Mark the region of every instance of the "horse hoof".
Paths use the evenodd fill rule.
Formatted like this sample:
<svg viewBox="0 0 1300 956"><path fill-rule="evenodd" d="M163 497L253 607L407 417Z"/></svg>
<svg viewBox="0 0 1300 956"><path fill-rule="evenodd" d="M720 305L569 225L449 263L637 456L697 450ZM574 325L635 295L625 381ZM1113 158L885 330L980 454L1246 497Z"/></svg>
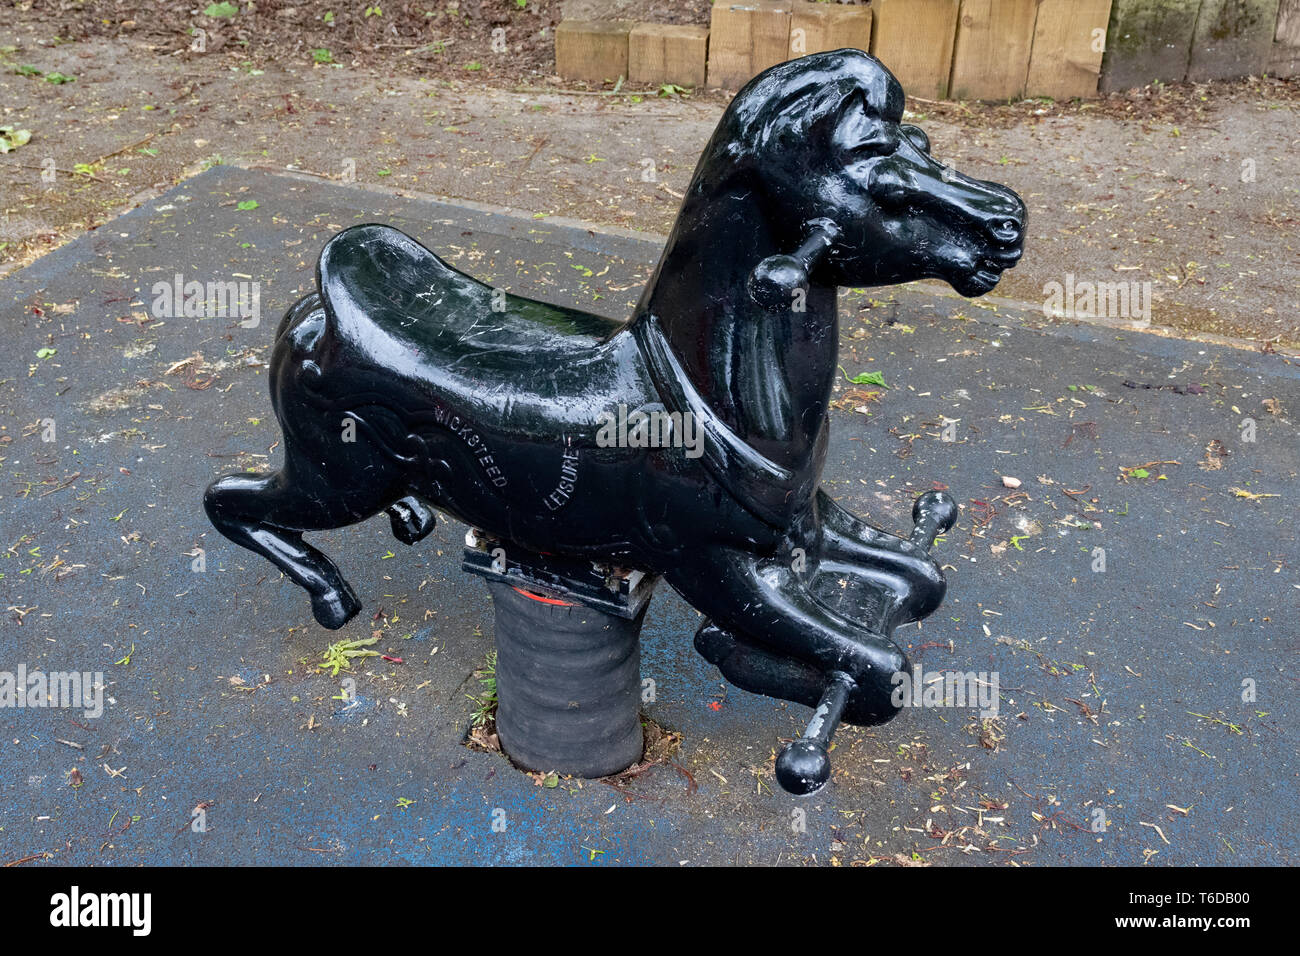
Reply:
<svg viewBox="0 0 1300 956"><path fill-rule="evenodd" d="M339 629L358 613L361 607L361 603L347 583L343 582L340 588L333 588L312 596L312 609L314 617L321 626L331 630Z"/></svg>
<svg viewBox="0 0 1300 956"><path fill-rule="evenodd" d="M820 790L830 778L830 760L824 748L813 740L797 740L786 747L777 758L775 772L778 781L785 791L798 796L810 795Z"/></svg>
<svg viewBox="0 0 1300 956"><path fill-rule="evenodd" d="M718 665L734 652L737 647L737 642L731 634L713 624L710 620L706 619L696 633L694 640L696 651L712 664Z"/></svg>
<svg viewBox="0 0 1300 956"><path fill-rule="evenodd" d="M414 545L428 535L436 526L436 514L415 497L407 497L396 502L387 509L394 537L408 545Z"/></svg>

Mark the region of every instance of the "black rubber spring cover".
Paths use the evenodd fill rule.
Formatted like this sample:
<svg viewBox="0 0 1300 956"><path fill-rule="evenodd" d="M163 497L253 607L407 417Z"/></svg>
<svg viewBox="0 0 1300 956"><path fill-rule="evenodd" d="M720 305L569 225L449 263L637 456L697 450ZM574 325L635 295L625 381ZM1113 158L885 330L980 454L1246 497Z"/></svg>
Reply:
<svg viewBox="0 0 1300 956"><path fill-rule="evenodd" d="M529 771L554 772L592 778L618 773L639 760L643 751L643 733L640 721L639 635L645 611L630 621L583 606L525 592L507 583L488 581L494 604L497 653L497 729L503 749L515 764Z"/></svg>

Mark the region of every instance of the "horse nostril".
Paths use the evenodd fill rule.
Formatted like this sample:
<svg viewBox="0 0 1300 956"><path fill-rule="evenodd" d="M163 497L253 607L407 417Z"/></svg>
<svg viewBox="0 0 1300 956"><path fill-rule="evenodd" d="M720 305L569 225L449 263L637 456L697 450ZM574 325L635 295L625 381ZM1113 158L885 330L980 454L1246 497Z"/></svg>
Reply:
<svg viewBox="0 0 1300 956"><path fill-rule="evenodd" d="M1010 245L1020 243L1023 237L1023 223L1015 219L1007 218L993 221L989 231L998 242Z"/></svg>

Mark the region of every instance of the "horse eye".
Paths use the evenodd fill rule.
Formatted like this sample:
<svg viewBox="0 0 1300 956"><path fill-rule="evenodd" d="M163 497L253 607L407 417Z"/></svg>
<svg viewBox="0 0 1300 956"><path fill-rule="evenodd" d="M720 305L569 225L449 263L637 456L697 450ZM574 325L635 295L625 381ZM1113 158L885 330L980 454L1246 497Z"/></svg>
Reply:
<svg viewBox="0 0 1300 956"><path fill-rule="evenodd" d="M879 118L869 112L864 101L855 101L845 113L835 130L833 140L835 146L854 157L866 158L892 154L898 147L898 133Z"/></svg>
<svg viewBox="0 0 1300 956"><path fill-rule="evenodd" d="M903 124L899 126L900 132L922 153L930 153L931 149L930 141L928 137L922 129L914 125L908 124Z"/></svg>
<svg viewBox="0 0 1300 956"><path fill-rule="evenodd" d="M861 140L850 147L850 152L855 155L872 156L883 156L892 154L899 148L899 141L897 137L881 133L870 138Z"/></svg>

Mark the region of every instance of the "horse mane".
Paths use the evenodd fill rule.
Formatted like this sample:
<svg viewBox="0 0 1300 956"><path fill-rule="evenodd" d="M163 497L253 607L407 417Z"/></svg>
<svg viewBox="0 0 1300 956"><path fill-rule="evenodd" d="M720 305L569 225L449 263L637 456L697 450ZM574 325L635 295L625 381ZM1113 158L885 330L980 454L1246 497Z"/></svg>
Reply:
<svg viewBox="0 0 1300 956"><path fill-rule="evenodd" d="M829 161L830 133L847 111L859 105L870 114L894 123L901 119L905 97L899 83L878 60L859 50L845 49L809 55L768 68L743 87L725 111L696 168L663 255L636 308L630 327L638 336L663 336L681 366L663 371L657 384L662 394L677 377L698 391L702 403L711 404L710 415L735 432L742 444L760 437L768 447L785 444L789 460L772 460L790 475L805 475L820 436L816 429L794 441L811 408L823 416L834 356L817 350L834 347L834 338L811 329L834 329L836 300L832 288L818 287L797 333L781 323L756 321L764 314L746 292L746 276L763 259L800 241L800 222L788 222L780 193L797 194L803 178L822 175L820 167ZM813 343L818 356L830 364L812 376L801 371L792 385L784 366L790 342ZM806 494L790 495L791 480L775 481L763 479L790 501L807 501ZM807 349L789 359L796 364L815 361Z"/></svg>
<svg viewBox="0 0 1300 956"><path fill-rule="evenodd" d="M804 141L821 122L839 115L855 95L861 95L877 112L895 122L902 118L905 91L891 73L875 58L860 50L848 48L813 54L779 64L758 75L742 88L730 104L704 154L708 162L700 162L699 169L714 167L714 160L729 161L741 167L762 161L770 149Z"/></svg>

